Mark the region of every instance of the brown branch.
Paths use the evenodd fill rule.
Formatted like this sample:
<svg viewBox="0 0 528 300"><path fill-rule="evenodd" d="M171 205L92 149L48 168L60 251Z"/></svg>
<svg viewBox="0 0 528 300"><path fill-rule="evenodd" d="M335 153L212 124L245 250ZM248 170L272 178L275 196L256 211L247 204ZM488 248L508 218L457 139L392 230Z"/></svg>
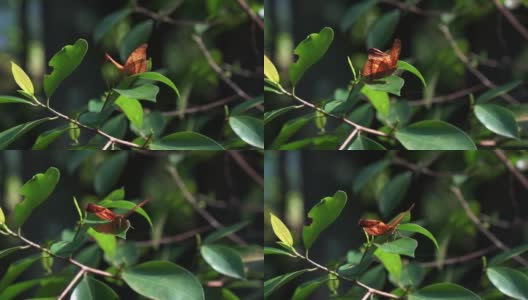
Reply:
<svg viewBox="0 0 528 300"><path fill-rule="evenodd" d="M344 117L339 116L329 113L323 109L318 107L315 105L301 98L294 94L282 89L281 91L287 95L300 102L305 106L310 108L316 111L318 111L327 116L334 118L351 126L357 129L361 132L367 132L375 135L382 136L388 136L386 133L376 130L370 128L364 127Z"/></svg>
<svg viewBox="0 0 528 300"><path fill-rule="evenodd" d="M261 30L264 30L264 22L249 6L245 1L246 0L237 0L237 2L239 5L251 19Z"/></svg>
<svg viewBox="0 0 528 300"><path fill-rule="evenodd" d="M236 151L232 150L233 151L227 151L227 153L239 166L249 176L262 188L264 187L264 180L261 175L256 172L248 163L239 152L240 151Z"/></svg>
<svg viewBox="0 0 528 300"><path fill-rule="evenodd" d="M497 247L493 245L486 248L460 256L456 257L449 258L442 261L434 261L419 263L423 267L436 267L440 268L445 265L449 265L462 263L466 263L466 262L480 257L490 253L496 250L498 248Z"/></svg>
<svg viewBox="0 0 528 300"><path fill-rule="evenodd" d="M425 10L420 8L415 5L411 5L397 1L391 0L383 0L384 3L395 6L403 10L405 10L411 12L415 14L424 16L429 17L438 17L442 15L442 11L430 10Z"/></svg>
<svg viewBox="0 0 528 300"><path fill-rule="evenodd" d="M448 102L458 99L483 89L483 85L476 85L471 87L470 87L445 95L438 96L427 99L426 98L418 100L412 101L412 100L407 103L411 106L423 106L433 104Z"/></svg>
<svg viewBox="0 0 528 300"><path fill-rule="evenodd" d="M353 130L342 144L339 148L338 150L344 150L356 135L359 131L357 128Z"/></svg>
<svg viewBox="0 0 528 300"><path fill-rule="evenodd" d="M511 248L505 244L490 231L489 231L479 219L473 212L470 207L468 203L464 197L461 190L457 187L452 186L451 190L454 194L456 198L466 213L468 217L480 231L483 234L498 248L504 251L509 251ZM528 262L523 258L519 256L513 258L523 266L528 267Z"/></svg>
<svg viewBox="0 0 528 300"><path fill-rule="evenodd" d="M84 275L86 271L83 269L81 269L72 280L68 285L63 291L57 299L60 300L65 299L65 298L69 292L75 285L80 278Z"/></svg>
<svg viewBox="0 0 528 300"><path fill-rule="evenodd" d="M247 100L251 100L253 98L244 91L233 81L229 77L219 65L214 60L206 46L201 37L197 35L193 35L193 39L196 43L207 61L209 65L220 77L225 83L229 86L241 97Z"/></svg>
<svg viewBox="0 0 528 300"><path fill-rule="evenodd" d="M515 29L527 40L528 40L528 30L517 20L513 14L502 5L499 0L495 0L493 1L498 10L502 13Z"/></svg>
<svg viewBox="0 0 528 300"><path fill-rule="evenodd" d="M521 184L525 189L528 189L528 178L527 178L520 172L515 167L509 160L505 154L502 150L494 150L494 152L495 156L501 160L501 161L512 174Z"/></svg>
<svg viewBox="0 0 528 300"><path fill-rule="evenodd" d="M224 225L208 212L200 206L196 198L190 192L187 188L184 182L176 168L171 166L167 166L166 169L171 176L178 187L181 191L184 197L191 205L197 213L201 216L213 227L217 229L220 229L224 227ZM235 233L228 236L231 240L240 245L247 245L247 243Z"/></svg>
<svg viewBox="0 0 528 300"><path fill-rule="evenodd" d="M192 26L202 24L206 23L204 22L199 21L183 20L177 20L170 17L166 15L158 13L148 10L148 9L138 5L137 4L134 8L134 12L147 16L160 22L163 22L177 26Z"/></svg>
<svg viewBox="0 0 528 300"><path fill-rule="evenodd" d="M439 28L444 35L455 54L459 59L473 75L479 79L485 86L491 89L498 86L492 82L482 73L472 66L468 58L462 51L454 39L449 29L446 25L440 24ZM518 104L519 102L518 100L506 93L500 96L502 98L510 103L514 104Z"/></svg>
<svg viewBox="0 0 528 300"><path fill-rule="evenodd" d="M148 240L135 242L136 245L140 247L144 247L162 245L177 243L181 242L187 239L194 237L199 234L203 233L211 229L210 225L197 228L172 236L164 237L157 240Z"/></svg>
<svg viewBox="0 0 528 300"><path fill-rule="evenodd" d="M181 116L185 114L190 114L202 112L210 110L224 105L234 101L240 98L238 95L233 95L226 97L213 102L198 106L189 107L182 111L178 110L170 111L161 113L165 116Z"/></svg>
<svg viewBox="0 0 528 300"><path fill-rule="evenodd" d="M423 166L415 164L399 157L395 157L392 159L392 163L402 166L411 170L414 172L423 174L435 177L451 177L457 175L457 173L447 172L436 171L432 170L426 166Z"/></svg>

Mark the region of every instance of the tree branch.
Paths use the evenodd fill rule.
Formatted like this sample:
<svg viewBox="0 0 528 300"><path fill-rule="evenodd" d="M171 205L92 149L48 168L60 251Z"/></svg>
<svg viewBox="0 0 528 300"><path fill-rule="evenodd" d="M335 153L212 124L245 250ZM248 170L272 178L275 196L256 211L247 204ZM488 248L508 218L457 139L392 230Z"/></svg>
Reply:
<svg viewBox="0 0 528 300"><path fill-rule="evenodd" d="M353 130L342 144L339 148L338 150L345 150L345 149L352 140L357 133L358 135L359 130L357 128Z"/></svg>
<svg viewBox="0 0 528 300"><path fill-rule="evenodd" d="M242 169L262 188L264 187L264 179L252 168L238 151L227 151L227 153L239 166Z"/></svg>
<svg viewBox="0 0 528 300"><path fill-rule="evenodd" d="M237 2L239 5L252 20L261 30L264 30L264 23L262 19L253 11L245 1L246 0L237 0Z"/></svg>
<svg viewBox="0 0 528 300"><path fill-rule="evenodd" d="M515 168L515 166L509 161L507 157L502 150L494 150L495 155L506 167L525 189L528 189L528 178L527 178Z"/></svg>
<svg viewBox="0 0 528 300"><path fill-rule="evenodd" d="M495 0L493 1L498 10L502 13L515 29L527 40L528 40L528 30L517 20L513 14L502 5L499 0Z"/></svg>

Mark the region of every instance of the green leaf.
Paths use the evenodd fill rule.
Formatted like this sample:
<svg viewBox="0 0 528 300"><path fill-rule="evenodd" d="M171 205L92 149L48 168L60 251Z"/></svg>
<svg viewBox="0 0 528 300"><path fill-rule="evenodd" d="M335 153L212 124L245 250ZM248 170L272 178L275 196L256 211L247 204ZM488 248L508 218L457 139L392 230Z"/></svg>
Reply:
<svg viewBox="0 0 528 300"><path fill-rule="evenodd" d="M349 144L348 150L387 150L382 145L375 141L361 134L359 134L350 145Z"/></svg>
<svg viewBox="0 0 528 300"><path fill-rule="evenodd" d="M30 95L34 95L34 88L30 78L29 77L25 72L23 69L13 62L11 62L11 68L14 79L17 84L22 90Z"/></svg>
<svg viewBox="0 0 528 300"><path fill-rule="evenodd" d="M27 104L35 106L33 105L36 105L32 102L22 98L12 96L8 96L0 95L0 104L8 103Z"/></svg>
<svg viewBox="0 0 528 300"><path fill-rule="evenodd" d="M216 271L224 275L234 278L240 279L244 279L245 277L244 265L241 257L239 253L232 249L232 248L220 245L203 245L201 248L201 254L205 261Z"/></svg>
<svg viewBox="0 0 528 300"><path fill-rule="evenodd" d="M204 292L200 282L194 275L185 269L173 263L166 261L151 261L131 267L125 269L122 275L123 280L135 291L139 294L148 298L160 300L205 300Z"/></svg>
<svg viewBox="0 0 528 300"><path fill-rule="evenodd" d="M397 229L401 231L412 232L420 233L428 238L434 243L435 247L439 250L439 246L437 241L436 239L431 232L421 226L417 224L411 223L408 223L404 224L398 224Z"/></svg>
<svg viewBox="0 0 528 300"><path fill-rule="evenodd" d="M515 138L519 138L519 128L514 115L511 111L501 106L496 105L492 104L478 104L474 106L474 111L477 118L486 128L495 133L506 137Z"/></svg>
<svg viewBox="0 0 528 300"><path fill-rule="evenodd" d="M390 101L387 92L373 89L368 85L366 85L361 89L361 93L367 97L372 104L372 105L380 115L384 118L388 116L390 109Z"/></svg>
<svg viewBox="0 0 528 300"><path fill-rule="evenodd" d="M427 120L425 121L421 121L400 129L395 132L395 136L398 141L402 143L405 148L409 150L477 150L476 146L470 137L464 132L451 124L437 120Z"/></svg>
<svg viewBox="0 0 528 300"><path fill-rule="evenodd" d="M146 137L150 135L155 139L159 137L164 131L167 125L167 120L160 111L151 111L144 116L143 123L140 129L132 124L131 129L133 132L139 136Z"/></svg>
<svg viewBox="0 0 528 300"><path fill-rule="evenodd" d="M290 106L281 108L276 110L265 112L264 117L264 125L266 125L273 120L283 114L295 109L302 108L303 106L304 105L300 105L296 106Z"/></svg>
<svg viewBox="0 0 528 300"><path fill-rule="evenodd" d="M32 150L44 150L54 141L64 133L67 132L70 128L71 127L67 125L59 127L55 128L54 128L43 133L39 135L32 148Z"/></svg>
<svg viewBox="0 0 528 300"><path fill-rule="evenodd" d="M428 300L432 299L439 300L479 300L481 299L478 295L467 289L461 286L455 284L449 283L439 283L437 284L433 284L411 292L409 295L409 300Z"/></svg>
<svg viewBox="0 0 528 300"><path fill-rule="evenodd" d="M153 102L156 102L156 98L159 91L159 87L151 84L145 84L129 89L118 89L114 88L113 90L120 94L122 96L129 98L141 100L145 100Z"/></svg>
<svg viewBox="0 0 528 300"><path fill-rule="evenodd" d="M228 226L224 227L215 231L207 236L203 241L203 244L210 244L219 240L236 232L240 230L248 225L248 222L241 222Z"/></svg>
<svg viewBox="0 0 528 300"><path fill-rule="evenodd" d="M94 228L88 228L87 233L88 235L94 239L97 244L103 251L106 256L111 258L115 256L117 245L117 239L114 235L97 232Z"/></svg>
<svg viewBox="0 0 528 300"><path fill-rule="evenodd" d="M404 255L411 257L414 257L415 250L418 245L417 241L411 238L405 237L393 241L387 242L380 244L374 243L378 248L387 253L390 253Z"/></svg>
<svg viewBox="0 0 528 300"><path fill-rule="evenodd" d="M350 29L356 22L360 17L366 14L371 7L378 3L378 0L366 0L352 5L351 5L342 17L341 16L340 30L344 32Z"/></svg>
<svg viewBox="0 0 528 300"><path fill-rule="evenodd" d="M324 276L326 277L322 277L309 281L305 282L301 284L296 288L291 300L303 300L307 298L312 294L320 287L324 284L329 280L328 276Z"/></svg>
<svg viewBox="0 0 528 300"><path fill-rule="evenodd" d="M385 268L389 274L390 274L398 280L399 280L402 272L402 262L401 257L399 254L393 253L389 253L382 250L384 249L379 248L378 247L374 253L374 254L382 263Z"/></svg>
<svg viewBox="0 0 528 300"><path fill-rule="evenodd" d="M26 249L30 246L15 246L17 247L13 247L2 250L0 250L0 258L6 257L7 256L19 250ZM6 221L5 220L3 221L0 220L0 224L4 224L2 223ZM1 208L0 211L1 213Z"/></svg>
<svg viewBox="0 0 528 300"><path fill-rule="evenodd" d="M270 80L275 83L279 83L280 81L280 77L278 72L272 61L265 55L264 56L264 75Z"/></svg>
<svg viewBox="0 0 528 300"><path fill-rule="evenodd" d="M270 222L274 233L277 237L281 241L288 246L292 247L294 242L293 243L293 238L289 230L285 224L277 217L274 214L270 213Z"/></svg>
<svg viewBox="0 0 528 300"><path fill-rule="evenodd" d="M233 116L229 118L229 123L233 131L245 142L260 149L264 149L264 126L262 120L253 117L247 116Z"/></svg>
<svg viewBox="0 0 528 300"><path fill-rule="evenodd" d="M355 178L352 188L353 188L354 193L358 193L371 179L382 171L388 166L390 165L390 161L386 160L382 160L377 162L370 164L364 168L359 172Z"/></svg>
<svg viewBox="0 0 528 300"><path fill-rule="evenodd" d="M295 86L309 68L323 57L326 52L333 41L334 33L332 29L328 27L325 27L318 33L311 34L297 46L293 53L299 56L297 61L290 66L289 72L291 84Z"/></svg>
<svg viewBox="0 0 528 300"><path fill-rule="evenodd" d="M412 173L410 171L406 171L396 176L389 181L383 188L379 195L378 204L380 211L384 217L391 215L398 206L399 206L409 187L410 186Z"/></svg>
<svg viewBox="0 0 528 300"><path fill-rule="evenodd" d="M493 267L487 268L486 273L488 277L492 284L504 294L515 299L528 300L528 276L521 272L511 268L495 266L497 267Z"/></svg>
<svg viewBox="0 0 528 300"><path fill-rule="evenodd" d="M377 48L381 49L386 46L389 41L393 35L400 18L400 10L394 10L378 18L376 22L370 27L367 37L367 48Z"/></svg>
<svg viewBox="0 0 528 300"><path fill-rule="evenodd" d="M391 76L383 78L370 82L366 82L365 85L371 90L380 91L390 93L395 95L400 96L401 89L405 82L401 77L395 75L391 75ZM387 112L386 114L388 114L388 110Z"/></svg>
<svg viewBox="0 0 528 300"><path fill-rule="evenodd" d="M119 299L119 297L109 286L104 283L89 276L85 275L81 281L77 285L73 291L70 299L75 300L88 300L107 299L111 300L115 299Z"/></svg>
<svg viewBox="0 0 528 300"><path fill-rule="evenodd" d="M178 98L180 98L180 94L178 89L176 86L170 79L163 75L159 73L155 72L143 72L145 73L141 73L130 76L132 77L154 81L161 82L168 86L174 91Z"/></svg>
<svg viewBox="0 0 528 300"><path fill-rule="evenodd" d="M33 255L16 261L11 263L3 275L0 281L0 296L4 292L9 285L13 282L26 270L30 267L36 262L40 260L40 255Z"/></svg>
<svg viewBox="0 0 528 300"><path fill-rule="evenodd" d="M32 280L28 280L15 283L10 285L1 293L0 294L0 299L5 300L17 299L16 297L20 294L34 287L43 281L40 279L34 279Z"/></svg>
<svg viewBox="0 0 528 300"><path fill-rule="evenodd" d="M133 125L137 127L142 127L143 121L143 109L141 103L137 100L132 98L128 98L124 96L119 96L116 100L114 104L120 107L126 116Z"/></svg>
<svg viewBox="0 0 528 300"><path fill-rule="evenodd" d="M118 181L121 174L126 164L128 156L128 153L125 151L109 156L103 160L97 168L95 175L94 182L94 188L98 196L99 195L103 195L108 193L114 186Z"/></svg>
<svg viewBox="0 0 528 300"><path fill-rule="evenodd" d="M186 131L188 132L179 132L168 135L160 139L155 141L148 146L152 150L225 150L222 146L215 141L210 138L198 133L194 132Z"/></svg>
<svg viewBox="0 0 528 300"><path fill-rule="evenodd" d="M45 118L37 120L18 125L4 131L0 132L0 149L6 149L10 144L36 126L47 121L51 120L51 118Z"/></svg>
<svg viewBox="0 0 528 300"><path fill-rule="evenodd" d="M404 61L400 60L398 60L397 64L397 68L401 70L405 70L410 72L420 79L424 87L426 87L426 83L424 78L423 76L417 68L410 64Z"/></svg>
<svg viewBox="0 0 528 300"><path fill-rule="evenodd" d="M93 35L96 42L100 41L107 33L123 19L125 18L133 12L131 9L125 8L127 9L122 9L115 12L107 16L95 27Z"/></svg>
<svg viewBox="0 0 528 300"><path fill-rule="evenodd" d="M122 40L120 50L120 57L122 61L126 61L128 57L136 48L142 44L147 43L151 35L154 24L154 20L147 20L140 23L133 27Z"/></svg>
<svg viewBox="0 0 528 300"><path fill-rule="evenodd" d="M264 298L268 298L274 292L285 284L303 274L311 270L307 269L303 269L305 270L301 270L281 275L265 281L264 284Z"/></svg>
<svg viewBox="0 0 528 300"><path fill-rule="evenodd" d="M0 208L0 225L4 224L5 222L5 215L1 207Z"/></svg>
<svg viewBox="0 0 528 300"><path fill-rule="evenodd" d="M482 94L476 99L476 103L481 104L485 103L495 98L505 94L512 90L521 84L522 84L522 80L516 80L489 90L486 92Z"/></svg>
<svg viewBox="0 0 528 300"><path fill-rule="evenodd" d="M33 210L43 203L53 191L60 177L60 173L58 169L51 166L44 174L39 173L34 176L22 186L20 194L24 197L23 201L16 205L14 213L14 225L16 228L20 228L31 214Z"/></svg>
<svg viewBox="0 0 528 300"><path fill-rule="evenodd" d="M337 191L332 197L325 197L309 211L308 216L312 220L311 224L303 227L303 240L306 250L309 250L322 231L324 230L334 222L340 214L347 201L347 196L345 192L341 191Z"/></svg>
<svg viewBox="0 0 528 300"><path fill-rule="evenodd" d="M508 251L505 251L497 255L490 260L489 261L488 265L491 266L495 266L500 264L514 257L516 257L522 254L527 251L528 251L528 244L524 244L513 248Z"/></svg>
<svg viewBox="0 0 528 300"><path fill-rule="evenodd" d="M233 116L238 116L252 108L262 104L264 103L264 98L263 96L259 96L254 98L250 100L243 101L243 102L237 105L230 110L230 115Z"/></svg>
<svg viewBox="0 0 528 300"><path fill-rule="evenodd" d="M283 125L278 135L274 140L269 149L277 149L285 143L296 133L309 123L313 119L315 118L315 114L312 113L307 115L295 118L288 121Z"/></svg>
<svg viewBox="0 0 528 300"><path fill-rule="evenodd" d="M67 45L54 55L49 62L48 65L53 68L53 71L49 74L44 75L44 88L47 98L51 98L56 89L64 79L68 77L81 63L88 49L88 44L86 40L82 39L78 39L73 45Z"/></svg>
<svg viewBox="0 0 528 300"><path fill-rule="evenodd" d="M108 134L116 138L123 138L126 133L127 129L127 123L125 115L121 114L113 117L109 120L103 125L102 130ZM90 144L103 147L102 146L107 143L108 139L103 136L97 135L91 140Z"/></svg>
<svg viewBox="0 0 528 300"><path fill-rule="evenodd" d="M267 255L284 255L292 257L296 257L294 255L289 252L286 251L281 249L270 247L264 247L264 254Z"/></svg>

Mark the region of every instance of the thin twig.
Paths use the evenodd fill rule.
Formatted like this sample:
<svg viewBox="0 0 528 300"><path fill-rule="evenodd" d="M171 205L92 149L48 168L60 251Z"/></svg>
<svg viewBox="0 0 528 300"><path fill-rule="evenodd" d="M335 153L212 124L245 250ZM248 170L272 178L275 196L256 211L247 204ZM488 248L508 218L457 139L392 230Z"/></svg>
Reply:
<svg viewBox="0 0 528 300"><path fill-rule="evenodd" d="M359 129L355 128L349 135L339 148L338 150L344 150L356 135L359 131Z"/></svg>
<svg viewBox="0 0 528 300"><path fill-rule="evenodd" d="M390 0L383 0L384 3L395 6L403 10L404 10L420 15L428 17L438 17L442 15L442 11L430 10L425 10L420 8L413 4L411 5L402 2Z"/></svg>
<svg viewBox="0 0 528 300"><path fill-rule="evenodd" d="M423 106L438 103L442 103L452 101L461 98L477 91L482 90L483 86L479 84L474 86L457 91L449 94L433 97L429 99L423 99L407 102L411 106Z"/></svg>
<svg viewBox="0 0 528 300"><path fill-rule="evenodd" d="M213 216L199 205L197 199L190 192L187 188L184 182L176 168L171 166L166 167L166 169L171 176L178 187L181 191L184 197L193 207L196 212L201 216L213 227L217 229L221 229L225 226L221 223ZM247 245L247 243L235 233L228 236L231 240L240 245Z"/></svg>
<svg viewBox="0 0 528 300"><path fill-rule="evenodd" d="M388 298L393 299L401 299L398 296L390 293L378 290L367 285L359 281L360 280L353 279L343 276L335 271L331 270L326 267L321 265L307 257L302 255L295 251L294 254L298 257L302 259L312 265L318 269L322 270L339 278L347 281L362 287L372 294L374 294Z"/></svg>
<svg viewBox="0 0 528 300"><path fill-rule="evenodd" d="M363 297L362 300L367 300L370 296L371 298L372 294L371 291L367 291Z"/></svg>
<svg viewBox="0 0 528 300"><path fill-rule="evenodd" d="M203 233L211 229L210 225L197 228L172 236L164 237L157 240L148 240L135 242L136 246L143 247L149 246L164 245L178 243L190 238L194 237L199 234Z"/></svg>
<svg viewBox="0 0 528 300"><path fill-rule="evenodd" d="M81 268L81 269L70 282L57 299L60 300L64 299L72 288L73 288L79 279L84 275L86 271L85 270Z"/></svg>
<svg viewBox="0 0 528 300"><path fill-rule="evenodd" d="M49 106L44 104L37 100L38 105L46 109L50 112L58 117L68 121L77 125L85 129L89 130L106 138L113 143L120 144L132 148L139 149L143 149L143 147L137 144L124 140L115 137L105 132L98 128L94 128L84 124L62 113L57 111Z"/></svg>
<svg viewBox="0 0 528 300"><path fill-rule="evenodd" d="M106 143L102 149L103 150L108 150L111 146L112 148L113 144L112 140L109 139L107 143Z"/></svg>
<svg viewBox="0 0 528 300"><path fill-rule="evenodd" d="M187 20L176 20L166 15L165 15L151 11L141 6L137 5L136 5L134 9L134 12L145 15L153 19L170 24L177 26L192 26L202 24L206 22Z"/></svg>
<svg viewBox="0 0 528 300"><path fill-rule="evenodd" d="M495 155L506 167L522 185L525 189L528 189L528 178L527 178L520 172L515 167L509 160L503 151L498 149L493 151Z"/></svg>
<svg viewBox="0 0 528 300"><path fill-rule="evenodd" d="M256 172L248 163L238 151L227 151L227 154L238 164L240 168L244 170L253 180L254 181L262 188L264 187L264 180L261 175Z"/></svg>
<svg viewBox="0 0 528 300"><path fill-rule="evenodd" d="M517 31L527 40L528 40L528 30L517 20L513 14L502 5L499 0L494 0L494 3L497 8L506 18Z"/></svg>
<svg viewBox="0 0 528 300"><path fill-rule="evenodd" d="M442 32L449 43L455 54L459 59L473 75L479 79L485 86L491 89L497 87L497 85L490 81L484 74L479 71L473 66L471 64L468 58L462 51L459 47L452 35L449 29L446 25L440 24L439 28ZM518 104L519 102L518 100L506 93L500 96L502 98L510 103L514 104Z"/></svg>
<svg viewBox="0 0 528 300"><path fill-rule="evenodd" d="M423 267L437 267L439 268L445 265L450 265L454 264L465 263L469 261L480 257L490 253L496 250L498 248L494 245L493 245L486 248L460 256L456 257L449 258L442 261L434 261L419 263Z"/></svg>
<svg viewBox="0 0 528 300"><path fill-rule="evenodd" d="M455 197L461 205L465 211L468 217L474 224L478 228L480 232L486 236L496 247L501 249L505 251L509 251L510 247L505 244L490 231L486 228L475 214L474 214L465 198L464 197L461 190L457 187L452 186L451 191L454 193ZM514 259L519 262L522 266L528 267L528 262L523 257L517 256L512 259Z"/></svg>
<svg viewBox="0 0 528 300"><path fill-rule="evenodd" d="M257 15L245 1L246 0L237 0L237 2L239 5L246 13L258 27L262 30L264 30L264 23L262 19Z"/></svg>
<svg viewBox="0 0 528 300"><path fill-rule="evenodd" d="M436 171L431 169L426 166L423 166L415 164L404 159L399 157L395 157L391 160L394 164L402 166L411 170L417 173L421 173L427 175L435 177L451 177L457 175L457 173L448 172Z"/></svg>
<svg viewBox="0 0 528 300"><path fill-rule="evenodd" d="M227 97L226 97L213 102L209 103L203 105L190 107L182 111L178 110L163 112L162 114L169 117L174 116L181 116L185 114L190 114L207 111L224 105L234 101L240 98L240 96L238 95L232 95Z"/></svg>
<svg viewBox="0 0 528 300"><path fill-rule="evenodd" d="M225 83L229 86L241 97L247 100L251 100L253 98L240 88L235 82L231 80L220 66L214 60L206 46L201 37L197 35L193 35L193 39L196 43L206 59L211 68L216 72Z"/></svg>
<svg viewBox="0 0 528 300"><path fill-rule="evenodd" d="M318 107L315 105L307 101L302 99L296 95L287 91L283 89L281 91L287 95L300 102L305 106L320 112L325 115L339 120L357 129L362 132L367 132L375 135L382 136L388 136L386 133L376 130L362 126L344 117L339 116L329 113L323 109Z"/></svg>

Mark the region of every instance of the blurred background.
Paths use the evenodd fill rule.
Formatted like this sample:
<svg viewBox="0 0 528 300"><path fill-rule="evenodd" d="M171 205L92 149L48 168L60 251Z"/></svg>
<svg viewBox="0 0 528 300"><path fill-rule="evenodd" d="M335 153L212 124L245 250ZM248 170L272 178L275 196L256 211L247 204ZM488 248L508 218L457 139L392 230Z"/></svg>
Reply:
<svg viewBox="0 0 528 300"><path fill-rule="evenodd" d="M472 210L494 234L511 247L528 243L528 203L524 200L528 193L505 168L503 164L492 151L447 151L443 152L425 151L359 151L346 153L337 151L267 151L264 164L265 172L265 246L279 248L269 222L269 212L273 213L283 220L292 232L297 251L303 255L302 238L302 227L310 223L306 216L311 208L323 198L343 189L348 195L347 203L337 220L321 234L310 250L310 258L318 263L336 268L355 255L365 241L365 235L357 223L360 218L371 218L388 222L398 213L407 209L415 202L412 212L412 220L432 232L440 245L440 250L436 251L434 245L427 239L420 236L414 236L418 241L415 258L404 263L403 271L419 286L442 282L454 282L479 293L485 299L504 299L502 295L492 288L482 272L482 262L479 258L436 268L437 262L482 250L490 258L498 252L493 245L472 223L449 188L455 183L459 183ZM266 259L266 279L279 275L311 267L298 259L280 255L268 255ZM395 207L389 215L383 215L379 207L379 201L384 189L393 178L407 172L411 177L409 187L393 190ZM295 289L300 283L325 275L320 271L307 273L287 284L272 295L277 299L290 299ZM528 152L505 152L520 172L527 172ZM371 284L382 290L391 291L395 286L386 283L384 270ZM348 283L341 282L338 289L342 295L349 292L349 299L360 299L364 292L357 295ZM324 284L310 299L322 299L331 294L328 287L335 284ZM368 166L379 171L368 174L364 172Z"/></svg>
<svg viewBox="0 0 528 300"><path fill-rule="evenodd" d="M53 97L51 104L60 111L71 115L86 110L90 100L102 97L105 91L113 87L120 74L114 66L104 60L104 53L108 52L118 61L123 63L127 57L120 56L123 40L130 31L140 25L144 26L151 20L147 12L161 13L181 22L176 25L152 21L152 32L146 32L149 46L147 53L152 60L153 70L165 74L176 84L182 95L182 101L176 101L174 94L170 89L160 85L160 92L157 103L143 103L146 109L165 111L177 111L232 96L234 92L222 82L212 69L191 37L193 33L204 32L203 39L215 61L230 73L235 81L250 95L257 96L262 93L262 31L254 27L235 1L226 2L214 0L164 0L146 1L124 0L114 1L6 0L0 3L0 95L17 96L17 87L11 74L11 61L15 62L25 70L33 81L37 95L43 96L42 85L43 75L51 71L47 64L50 58L64 46L83 38L88 41L89 49L82 63L76 71L62 83ZM224 134L218 130L224 122L224 109L220 106L205 113L189 114L186 119L175 119L167 126L170 132L183 129L198 131L215 139ZM48 115L39 108L25 107L15 104L3 104L0 116L0 131ZM143 8L118 21L103 37L97 34L97 28L105 17L134 5ZM32 131L10 147L16 149L24 149L31 146L38 133L55 126L62 121L56 121ZM66 136L52 146L62 150L70 143ZM248 1L253 8L263 7L262 0ZM230 104L239 104L241 100L235 99Z"/></svg>
<svg viewBox="0 0 528 300"><path fill-rule="evenodd" d="M116 154L93 151L11 151L0 152L0 204L8 219L17 203L21 201L20 187L36 173L43 173L52 165L60 169L61 177L52 195L36 209L23 227L23 235L32 241L42 244L59 240L74 229L79 218L72 198L77 197L82 208L88 203L99 202L109 191L123 187L127 200L136 202L148 198L152 199L144 208L153 221L153 229L139 214L132 214L129 218L134 228L129 230L126 241L119 239L119 249L128 249L127 256L131 264L160 259L168 260L186 268L198 276L205 283L216 275L196 259L196 238L192 233L185 239L171 242L171 238L193 231L206 235L212 231L210 225L198 214L184 197L182 191L165 169L169 166L176 168L187 188L196 198L200 207L208 212L225 226L245 221L250 223L237 234L249 245L245 246L233 245L241 254L248 269L248 281L235 281L238 285L228 288L242 299L260 299L262 295L262 273L263 197L261 185L253 180L228 152L159 152L155 154L123 152ZM66 270L74 272L75 268L66 268L63 261L55 259L52 275L48 274L38 261L17 280L19 281L44 277L55 278L65 275ZM16 299L27 299L29 295L42 297L59 295L68 282L63 280L47 286L36 287ZM19 259L38 252L29 248L0 259L0 279L4 275L8 267ZM262 174L262 156L255 152L238 152L235 157L244 159L248 167ZM91 242L82 249L95 248L89 263L103 270L108 267L108 257L104 256L97 246ZM124 299L140 299L128 286L106 282ZM18 240L2 236L0 240L0 250L21 244ZM215 296L219 289L210 288L208 299L220 299ZM105 172L102 166L112 164L110 173ZM121 164L111 163L116 156L120 156ZM94 183L102 176L104 185ZM233 244L228 240L223 240L223 244ZM230 286L231 282L227 280L224 287Z"/></svg>
<svg viewBox="0 0 528 300"><path fill-rule="evenodd" d="M264 42L265 52L275 64L281 74L281 78L288 78L288 66L297 59L292 53L296 46L311 33L317 33L325 26L332 27L335 33L334 40L328 51L320 61L310 68L296 87L296 95L313 103L338 98L342 90L347 88L353 78L346 56L351 58L357 72L361 72L367 57L367 48L374 47L387 51L395 37L402 40L401 58L418 68L425 78L428 87L424 89L419 80L408 72L402 74L405 81L400 100L422 100L463 90L475 88L474 93L486 90L478 79L471 74L457 57L439 28L439 24L448 22L451 33L464 53L468 56L472 65L476 67L498 86L519 79L524 80L528 79L528 43L512 26L496 8L492 1L484 0L383 0L377 1L361 0L324 0L324 5L317 1L285 0L266 0L266 28ZM419 119L446 119L455 126L467 123L468 96L447 104L443 103L419 110ZM518 0L502 1L522 25L527 26L528 10L526 2ZM266 128L267 141L276 136L278 131L286 121L307 113L307 110L299 110L280 118L284 121L269 123ZM266 110L270 111L278 108L296 104L286 96L266 93ZM323 131L313 122L298 134L298 138L311 137ZM528 90L525 84L510 94L524 103ZM516 106L511 109L518 113L527 111L526 106ZM327 129L334 128L334 120L329 119ZM383 19L383 26L377 23Z"/></svg>

